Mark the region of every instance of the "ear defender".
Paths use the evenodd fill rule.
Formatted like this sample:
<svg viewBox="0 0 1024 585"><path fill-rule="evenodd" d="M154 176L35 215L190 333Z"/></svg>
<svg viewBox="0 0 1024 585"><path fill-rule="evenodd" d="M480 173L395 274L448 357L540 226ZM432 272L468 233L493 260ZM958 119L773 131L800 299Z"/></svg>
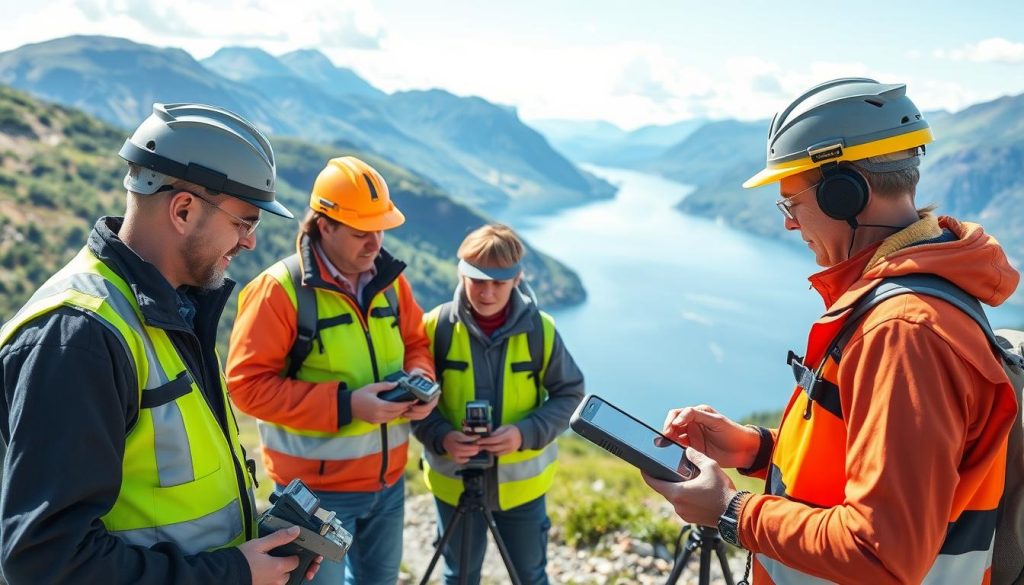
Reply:
<svg viewBox="0 0 1024 585"><path fill-rule="evenodd" d="M868 200L868 185L863 176L855 170L847 166L840 166L833 163L821 167L823 178L818 187L816 193L817 202L820 209L831 218L849 223L854 229L857 225L856 218L865 207Z"/></svg>

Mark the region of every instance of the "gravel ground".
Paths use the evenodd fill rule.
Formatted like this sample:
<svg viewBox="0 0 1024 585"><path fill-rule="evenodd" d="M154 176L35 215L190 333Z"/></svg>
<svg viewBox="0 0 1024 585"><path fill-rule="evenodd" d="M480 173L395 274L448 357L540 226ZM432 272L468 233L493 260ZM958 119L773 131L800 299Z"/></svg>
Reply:
<svg viewBox="0 0 1024 585"><path fill-rule="evenodd" d="M557 526L552 529L548 550L548 574L552 583L600 585L625 584L664 584L672 569L672 555L663 547L655 548L624 533L609 535L592 549L578 549L565 545ZM407 498L403 568L399 585L419 584L434 552L433 543L437 536L434 504L431 495L420 495ZM492 539L488 538L487 549L483 570L483 585L494 585L511 583L506 570ZM677 583L681 585L698 583L698 558L696 553L683 571ZM728 559L736 582L742 577L746 556L734 555ZM725 585L720 566L715 556L711 568L711 584ZM433 571L430 583L440 583L444 560L440 560Z"/></svg>

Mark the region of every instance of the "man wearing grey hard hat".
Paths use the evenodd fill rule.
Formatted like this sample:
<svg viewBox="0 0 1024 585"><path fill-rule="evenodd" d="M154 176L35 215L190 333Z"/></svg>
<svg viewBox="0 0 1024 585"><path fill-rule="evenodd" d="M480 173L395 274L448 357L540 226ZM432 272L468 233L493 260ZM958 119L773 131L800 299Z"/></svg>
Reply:
<svg viewBox="0 0 1024 585"><path fill-rule="evenodd" d="M915 204L920 159L932 138L931 128L902 85L860 78L842 78L811 87L776 115L769 129L766 167L744 183L745 188L778 183L777 207L786 229L798 232L822 269L808 280L823 299L824 313L811 327L806 347L778 364L791 370L796 384L776 429L739 425L706 405L669 410L663 432L689 446L687 456L701 470L698 478L677 484L646 478L687 521L717 528L722 539L751 551L747 565L757 584L826 583L1020 583L1020 561L1001 555L1001 529L1020 532L1019 517L999 507L1007 465L1007 437L1018 413L1014 390L1001 364L1017 361L998 346L979 304L999 305L1012 295L1020 279L998 242L979 225L933 214L933 207L918 209ZM764 495L737 491L721 468L732 467L767 480Z"/></svg>
<svg viewBox="0 0 1024 585"><path fill-rule="evenodd" d="M255 541L252 467L246 461L226 393L220 363L214 349L218 320L233 286L224 273L237 253L253 249L262 210L291 219L292 214L275 199L276 160L268 140L246 120L224 109L200 104L154 104L152 113L125 142L119 154L127 161L125 217L100 217L81 252L49 279L0 331L0 371L6 400L0 406L0 434L8 446L0 526L3 577L10 583L255 584L283 582L298 563L297 557L273 557L268 552L298 535L283 530Z"/></svg>

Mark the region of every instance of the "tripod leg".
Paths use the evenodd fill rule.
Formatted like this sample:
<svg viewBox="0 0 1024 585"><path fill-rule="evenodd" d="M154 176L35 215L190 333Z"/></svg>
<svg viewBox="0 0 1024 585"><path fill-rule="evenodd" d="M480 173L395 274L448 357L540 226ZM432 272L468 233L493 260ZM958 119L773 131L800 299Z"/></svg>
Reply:
<svg viewBox="0 0 1024 585"><path fill-rule="evenodd" d="M471 516L466 516L463 520L461 550L459 561L459 585L468 585L468 559L470 552L471 526Z"/></svg>
<svg viewBox="0 0 1024 585"><path fill-rule="evenodd" d="M513 585L522 585L511 559L505 544L497 528L496 523L491 512L488 508L483 507L482 510L488 528L491 533L508 572Z"/></svg>
<svg viewBox="0 0 1024 585"><path fill-rule="evenodd" d="M684 546L681 552L675 558L672 570L665 585L675 585L680 577L683 570L686 566L693 551L693 548L689 546Z"/></svg>
<svg viewBox="0 0 1024 585"><path fill-rule="evenodd" d="M464 518L465 509L461 506L458 506L449 523L446 527L433 555L422 579L419 585L427 585L430 577L436 564L448 543L455 533L455 529ZM466 541L464 532L463 548ZM466 526L468 526L468 521L464 526L464 531Z"/></svg>
<svg viewBox="0 0 1024 585"><path fill-rule="evenodd" d="M727 585L736 585L728 562L726 545L722 541L718 541L715 548L715 552L716 552L721 566L724 579Z"/></svg>
<svg viewBox="0 0 1024 585"><path fill-rule="evenodd" d="M702 545L700 553L699 576L699 585L710 585L710 571L711 557L712 551L710 546Z"/></svg>

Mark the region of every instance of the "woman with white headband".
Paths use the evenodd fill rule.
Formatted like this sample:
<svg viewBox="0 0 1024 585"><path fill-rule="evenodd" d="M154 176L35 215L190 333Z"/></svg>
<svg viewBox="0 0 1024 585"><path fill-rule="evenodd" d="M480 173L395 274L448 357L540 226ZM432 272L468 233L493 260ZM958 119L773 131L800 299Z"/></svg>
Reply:
<svg viewBox="0 0 1024 585"><path fill-rule="evenodd" d="M517 576L523 584L546 584L546 538L550 526L544 497L553 482L557 452L555 438L568 427L569 418L584 395L583 376L554 327L553 318L538 309L534 294L523 279L523 244L509 226L485 225L468 235L458 250L460 281L452 301L440 305L424 316L425 328L432 341L438 380L443 388L439 405L427 418L414 424L414 433L424 445L426 483L436 498L440 534L451 524L465 484L483 488L484 503L493 516ZM469 527L455 526L444 548L446 583L459 583L460 570L465 570L470 584L479 583L486 542L486 526L482 515L470 513L461 518ZM490 436L473 420L467 421L467 402L476 414L489 410ZM462 428L465 420L475 427Z"/></svg>

